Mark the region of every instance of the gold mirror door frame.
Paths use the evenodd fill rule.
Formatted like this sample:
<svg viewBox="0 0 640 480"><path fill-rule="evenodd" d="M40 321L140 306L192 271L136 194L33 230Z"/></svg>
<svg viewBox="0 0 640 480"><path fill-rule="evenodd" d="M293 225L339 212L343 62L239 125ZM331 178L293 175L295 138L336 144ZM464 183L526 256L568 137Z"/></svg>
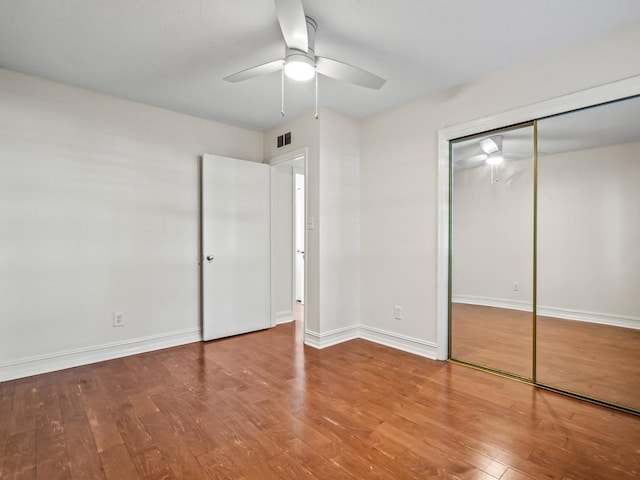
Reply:
<svg viewBox="0 0 640 480"><path fill-rule="evenodd" d="M534 379L534 326L535 286L533 269L535 148L533 121L528 123L455 140L450 143L450 201L449 320L450 358L461 363L530 381Z"/></svg>

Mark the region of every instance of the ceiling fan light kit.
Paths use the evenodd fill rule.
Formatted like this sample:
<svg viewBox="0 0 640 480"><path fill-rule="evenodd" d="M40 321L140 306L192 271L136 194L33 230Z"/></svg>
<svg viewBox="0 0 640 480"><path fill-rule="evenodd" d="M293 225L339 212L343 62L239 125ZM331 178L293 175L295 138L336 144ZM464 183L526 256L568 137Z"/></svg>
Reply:
<svg viewBox="0 0 640 480"><path fill-rule="evenodd" d="M504 160L504 156L502 150L503 143L503 139L502 135L496 135L482 139L479 143L486 156L486 164L493 166L501 164Z"/></svg>
<svg viewBox="0 0 640 480"><path fill-rule="evenodd" d="M249 68L225 77L224 80L234 83L246 80L280 70L289 78L296 81L307 81L316 78L316 119L317 117L317 76L321 74L338 80L373 89L378 89L382 87L386 80L370 72L354 66L328 58L315 56L315 36L317 28L316 22L305 15L301 0L275 0L276 12L286 47L285 58ZM283 98L284 104L284 83L282 84ZM280 114L284 115L284 107Z"/></svg>
<svg viewBox="0 0 640 480"><path fill-rule="evenodd" d="M504 160L504 157L500 151L497 151L492 153L487 156L486 163L493 166L501 164Z"/></svg>
<svg viewBox="0 0 640 480"><path fill-rule="evenodd" d="M307 81L312 79L316 75L315 64L308 56L303 53L290 53L287 57L284 66L284 73L289 78L296 81Z"/></svg>

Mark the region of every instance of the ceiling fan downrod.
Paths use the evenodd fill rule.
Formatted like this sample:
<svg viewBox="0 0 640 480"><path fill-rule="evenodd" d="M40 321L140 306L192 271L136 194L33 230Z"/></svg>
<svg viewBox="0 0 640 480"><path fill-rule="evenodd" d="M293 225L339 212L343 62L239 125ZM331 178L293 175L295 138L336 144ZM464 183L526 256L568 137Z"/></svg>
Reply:
<svg viewBox="0 0 640 480"><path fill-rule="evenodd" d="M283 117L285 116L284 105L284 85L285 81L284 64L281 73L281 116Z"/></svg>
<svg viewBox="0 0 640 480"><path fill-rule="evenodd" d="M318 73L316 68L315 73L315 117L316 121L319 117L318 112Z"/></svg>

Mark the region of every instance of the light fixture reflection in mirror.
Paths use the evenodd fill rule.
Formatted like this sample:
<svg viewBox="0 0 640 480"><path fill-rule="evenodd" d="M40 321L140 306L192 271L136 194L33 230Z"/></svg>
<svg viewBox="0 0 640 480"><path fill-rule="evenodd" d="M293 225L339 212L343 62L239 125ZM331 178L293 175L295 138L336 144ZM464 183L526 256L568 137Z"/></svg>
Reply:
<svg viewBox="0 0 640 480"><path fill-rule="evenodd" d="M496 151L496 152L489 154L485 162L489 165L495 166L500 164L504 161L504 157L500 151Z"/></svg>

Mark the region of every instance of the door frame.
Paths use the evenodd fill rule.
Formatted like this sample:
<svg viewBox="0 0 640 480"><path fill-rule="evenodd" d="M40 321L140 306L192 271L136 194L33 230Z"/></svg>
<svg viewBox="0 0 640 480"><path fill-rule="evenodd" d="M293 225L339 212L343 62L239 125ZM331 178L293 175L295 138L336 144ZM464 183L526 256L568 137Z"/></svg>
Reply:
<svg viewBox="0 0 640 480"><path fill-rule="evenodd" d="M450 207L450 140L505 127L617 100L640 95L640 75L607 84L591 88L512 110L447 127L438 130L438 156L437 175L438 179L437 202L437 227L438 235L436 312L437 348L437 360L447 360L449 356L449 282L450 278L449 271L450 245L449 231Z"/></svg>
<svg viewBox="0 0 640 480"><path fill-rule="evenodd" d="M300 159L303 159L304 169L304 204L305 209L304 216L305 233L304 246L305 254L308 250L308 235L307 231L308 205L308 148L304 147L278 156L272 157L265 162L271 167L284 163ZM295 169L293 169L292 195L291 196L294 214L292 215L293 229L293 247L291 252L292 258L292 289L291 294L293 311L295 316L295 291L296 287L295 282L296 275L295 262L295 175ZM272 310L271 314L272 322L272 327L276 325L276 320L275 303L273 300L274 269L272 267ZM303 273L304 281L304 298L307 299L307 290L309 271L305 260ZM306 308L303 308L303 331L306 331L306 323L307 313ZM273 262L273 247L272 249L272 264Z"/></svg>

